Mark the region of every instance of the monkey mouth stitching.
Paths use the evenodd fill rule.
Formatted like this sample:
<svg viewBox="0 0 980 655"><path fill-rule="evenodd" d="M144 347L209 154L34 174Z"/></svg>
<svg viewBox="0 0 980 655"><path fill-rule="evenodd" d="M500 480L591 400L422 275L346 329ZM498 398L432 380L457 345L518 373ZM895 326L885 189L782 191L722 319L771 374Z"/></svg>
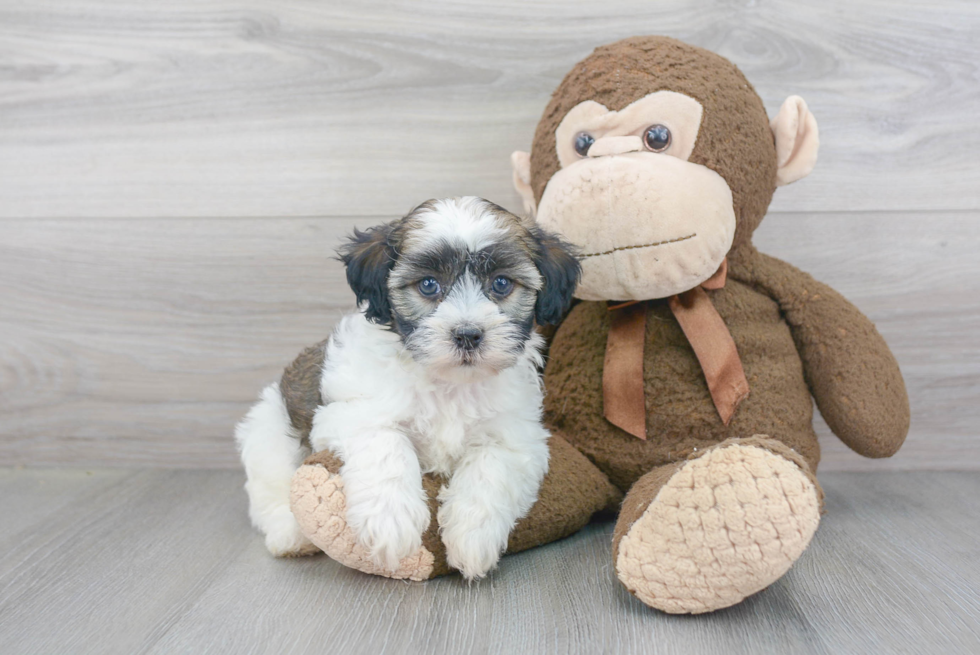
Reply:
<svg viewBox="0 0 980 655"><path fill-rule="evenodd" d="M696 232L686 236L647 244L616 247L612 249L603 252L591 253L581 255L581 259L611 254L618 251L628 250L660 246L683 241L688 240L697 236Z"/></svg>

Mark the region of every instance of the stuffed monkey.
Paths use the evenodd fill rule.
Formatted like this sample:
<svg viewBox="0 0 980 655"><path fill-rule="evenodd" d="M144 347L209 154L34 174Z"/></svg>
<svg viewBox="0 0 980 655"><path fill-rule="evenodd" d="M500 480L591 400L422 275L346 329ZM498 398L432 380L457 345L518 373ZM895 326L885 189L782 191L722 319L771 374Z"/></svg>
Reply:
<svg viewBox="0 0 980 655"><path fill-rule="evenodd" d="M771 122L757 93L732 62L710 52L664 37L635 37L599 48L570 71L553 95L536 129L531 152L512 155L514 182L529 213L581 249L583 275L575 305L552 338L545 376L547 421L552 433L550 468L534 508L514 527L508 553L551 542L577 531L601 510L619 511L611 546L612 567L623 586L648 605L672 613L701 613L732 605L778 580L802 554L819 524L823 496L815 475L821 453L812 425L813 399L832 430L854 451L868 457L888 457L901 447L909 426L909 404L898 364L871 322L838 293L788 264L758 252L750 241L777 187L805 177L816 164L818 127L802 98L789 97ZM441 479L423 476L434 515L422 549L393 572L377 569L347 528L339 460L326 452L309 458L293 480L293 510L306 536L336 560L367 572L419 580L450 572L434 519ZM302 372L318 365L316 350L287 370L282 385L302 384Z"/></svg>

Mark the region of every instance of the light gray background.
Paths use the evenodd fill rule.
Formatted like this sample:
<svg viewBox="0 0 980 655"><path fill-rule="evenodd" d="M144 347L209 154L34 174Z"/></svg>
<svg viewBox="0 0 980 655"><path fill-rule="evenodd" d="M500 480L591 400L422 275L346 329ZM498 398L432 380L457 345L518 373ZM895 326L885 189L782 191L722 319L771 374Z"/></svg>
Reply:
<svg viewBox="0 0 980 655"><path fill-rule="evenodd" d="M852 456L835 438L826 438L823 470L980 469L980 257L975 250L980 234L980 5L971 1L697 2L219 2L39 2L6 0L0 3L0 369L0 463L234 468L231 428L260 390L304 346L321 339L352 300L332 251L348 230L397 217L428 196L476 194L519 210L510 182L509 153L527 148L550 93L570 66L600 44L637 33L665 33L720 52L742 68L773 114L787 95L802 94L821 124L821 157L812 176L779 191L756 239L759 248L801 267L845 294L875 321L901 363L912 401L912 433L902 453L886 463Z"/></svg>

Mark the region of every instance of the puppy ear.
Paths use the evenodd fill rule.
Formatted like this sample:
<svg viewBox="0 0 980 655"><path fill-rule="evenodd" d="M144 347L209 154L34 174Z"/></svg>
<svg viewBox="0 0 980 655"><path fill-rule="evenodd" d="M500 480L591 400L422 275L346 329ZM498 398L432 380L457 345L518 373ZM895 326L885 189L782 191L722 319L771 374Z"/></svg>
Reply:
<svg viewBox="0 0 980 655"><path fill-rule="evenodd" d="M355 294L358 305L366 300L368 304L365 313L367 320L380 324L390 324L392 320L387 282L388 276L397 259L397 251L394 242L395 223L389 223L361 231L355 228L347 243L338 249L339 258L345 264L348 283Z"/></svg>
<svg viewBox="0 0 980 655"><path fill-rule="evenodd" d="M532 254L532 258L543 278L543 287L538 293L535 309L535 318L539 325L557 325L564 317L572 301L573 295L581 274L581 267L573 247L558 236L535 226L529 229L534 246Z"/></svg>

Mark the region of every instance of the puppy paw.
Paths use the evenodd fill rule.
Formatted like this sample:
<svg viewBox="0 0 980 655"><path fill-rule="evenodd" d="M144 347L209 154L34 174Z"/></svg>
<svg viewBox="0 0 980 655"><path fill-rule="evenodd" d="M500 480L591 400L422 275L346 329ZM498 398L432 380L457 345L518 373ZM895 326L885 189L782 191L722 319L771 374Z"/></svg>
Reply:
<svg viewBox="0 0 980 655"><path fill-rule="evenodd" d="M431 513L420 479L407 475L395 477L386 476L372 469L344 470L340 474L346 492L347 522L357 537L358 543L367 550L375 563L391 572L398 568L400 560L418 551L422 544L422 535L431 522Z"/></svg>
<svg viewBox="0 0 980 655"><path fill-rule="evenodd" d="M447 561L450 566L458 570L467 580L482 579L495 567L507 546L509 535L513 525L499 517L491 517L484 507L473 506L457 501L449 501L442 506L438 514L438 520L442 530L442 540L446 548Z"/></svg>
<svg viewBox="0 0 980 655"><path fill-rule="evenodd" d="M422 546L400 561L397 569L380 567L372 560L370 551L360 544L357 535L347 523L347 501L343 481L340 475L320 465L304 465L297 471L292 484L292 509L305 535L332 559L346 566L368 574L385 576L400 579L424 580L443 572L432 552ZM427 521L432 519L427 509Z"/></svg>
<svg viewBox="0 0 980 655"><path fill-rule="evenodd" d="M492 535L486 534L481 530L451 537L444 535L443 540L446 547L448 565L460 571L464 578L471 581L485 577L489 572L495 568L507 544L506 538L501 541L492 539Z"/></svg>
<svg viewBox="0 0 980 655"><path fill-rule="evenodd" d="M303 533L299 525L288 507L283 507L275 513L267 524L267 531L265 537L265 546L274 557L295 557L314 554L320 551Z"/></svg>
<svg viewBox="0 0 980 655"><path fill-rule="evenodd" d="M401 560L418 551L422 544L422 534L428 526L431 516L426 502L413 502L415 498L386 498L370 493L348 494L348 506L347 521L357 536L360 544L367 549L375 563L389 571L397 570Z"/></svg>

